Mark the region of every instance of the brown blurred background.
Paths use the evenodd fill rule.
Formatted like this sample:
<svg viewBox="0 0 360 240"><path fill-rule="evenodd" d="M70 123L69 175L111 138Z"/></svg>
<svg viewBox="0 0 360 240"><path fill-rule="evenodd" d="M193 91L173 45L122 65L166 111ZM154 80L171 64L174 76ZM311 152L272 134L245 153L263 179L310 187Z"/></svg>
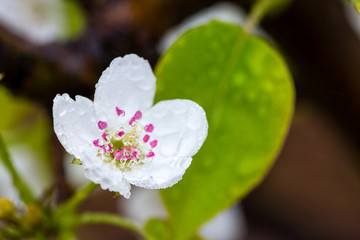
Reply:
<svg viewBox="0 0 360 240"><path fill-rule="evenodd" d="M288 62L295 82L297 95L296 110L291 128L283 149L271 171L261 184L242 203L248 229L245 239L252 240L297 239L360 239L360 152L360 39L349 22L344 2L337 0L296 0L281 15L270 17L263 21L262 26L275 41ZM6 85L14 94L27 97L45 106L51 115L52 98L58 93L67 92L73 96L77 94L91 97L100 74L114 57L133 52L149 60L154 67L159 57L155 45L166 30L179 23L185 18L217 2L212 0L77 0L84 9L88 20L85 31L79 39L64 44L56 43L40 47L27 42L11 34L4 28L0 28L0 71L6 75L1 84ZM105 236L121 239L135 239L134 235L115 228L100 226L80 229L80 234L85 239L101 239ZM106 211L115 211L116 205L113 195L106 192L96 192L83 206ZM61 162L63 158L58 154L54 154L54 165L57 170L57 186L60 191L59 202L71 194L71 189L64 184L64 173ZM248 10L251 4L250 0L232 1ZM61 146L54 140L54 150L59 154Z"/></svg>

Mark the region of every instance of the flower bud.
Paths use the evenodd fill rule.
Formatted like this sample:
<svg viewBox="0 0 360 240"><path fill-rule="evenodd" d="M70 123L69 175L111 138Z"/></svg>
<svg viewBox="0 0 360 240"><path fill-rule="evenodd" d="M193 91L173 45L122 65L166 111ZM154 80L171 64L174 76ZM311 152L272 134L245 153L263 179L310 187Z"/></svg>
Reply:
<svg viewBox="0 0 360 240"><path fill-rule="evenodd" d="M13 204L9 199L5 198L0 198L0 219L8 219L13 217L14 216L15 208Z"/></svg>
<svg viewBox="0 0 360 240"><path fill-rule="evenodd" d="M28 230L32 229L37 226L41 223L43 218L43 214L41 208L35 204L31 204L29 205L28 206L27 213L23 219L21 219L21 224L24 229Z"/></svg>

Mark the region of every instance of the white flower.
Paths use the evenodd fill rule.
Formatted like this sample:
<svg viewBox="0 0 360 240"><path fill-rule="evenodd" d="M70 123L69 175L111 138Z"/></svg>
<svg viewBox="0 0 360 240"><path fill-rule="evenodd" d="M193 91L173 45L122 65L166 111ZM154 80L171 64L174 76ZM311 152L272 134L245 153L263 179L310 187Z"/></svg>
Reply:
<svg viewBox="0 0 360 240"><path fill-rule="evenodd" d="M114 59L110 65L103 73L96 87L94 102L82 96L76 96L75 101L66 94L56 96L54 100L53 111L55 133L66 150L71 154L82 161L82 165L86 170L85 176L92 181L101 185L103 189L118 192L126 198L130 197L130 184L151 189L167 188L178 182L189 166L193 155L199 150L207 135L208 126L204 110L197 104L189 100L175 100L161 101L152 107L155 90L155 77L148 62L136 55L132 54Z"/></svg>
<svg viewBox="0 0 360 240"><path fill-rule="evenodd" d="M60 0L0 0L0 23L19 36L28 40L35 44L46 44L66 38L68 29L67 29L69 17L66 13L66 9L64 1Z"/></svg>

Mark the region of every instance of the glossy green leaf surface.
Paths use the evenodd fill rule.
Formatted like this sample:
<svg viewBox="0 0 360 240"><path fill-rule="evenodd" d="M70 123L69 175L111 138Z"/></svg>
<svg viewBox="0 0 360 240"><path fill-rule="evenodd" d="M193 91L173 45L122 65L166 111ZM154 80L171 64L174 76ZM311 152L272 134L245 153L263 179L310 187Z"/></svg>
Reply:
<svg viewBox="0 0 360 240"><path fill-rule="evenodd" d="M146 236L149 240L167 240L172 239L171 227L169 225L166 221L159 219L150 219L146 222L145 226L145 230ZM195 235L188 239L191 240L205 240L199 236Z"/></svg>
<svg viewBox="0 0 360 240"><path fill-rule="evenodd" d="M147 221L145 225L145 229L146 235L149 240L166 240L171 239L171 235L170 231L171 231L169 227L167 222L163 220L157 219L151 219Z"/></svg>
<svg viewBox="0 0 360 240"><path fill-rule="evenodd" d="M265 40L247 34L240 28L233 25L217 22L211 22L210 24L191 30L183 35L163 56L156 67L157 85L156 101L176 98L191 99L199 104L205 109L209 124L209 135L202 148L194 157L191 165L180 182L171 188L162 191L163 200L169 212L171 225L174 235L171 239L188 239L193 236L201 225L223 209L230 206L243 197L258 184L268 171L279 151L283 142L292 116L294 100L294 93L291 76L282 57Z"/></svg>

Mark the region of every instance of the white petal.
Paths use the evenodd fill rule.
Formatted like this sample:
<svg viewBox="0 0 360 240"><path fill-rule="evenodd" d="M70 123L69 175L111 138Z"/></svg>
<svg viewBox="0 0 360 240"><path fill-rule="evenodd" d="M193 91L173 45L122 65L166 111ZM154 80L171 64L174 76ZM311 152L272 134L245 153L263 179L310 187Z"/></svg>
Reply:
<svg viewBox="0 0 360 240"><path fill-rule="evenodd" d="M151 164L147 164L133 168L131 171L124 172L124 176L127 181L136 186L151 189L158 189L170 187L176 183L181 180L183 175L190 164L192 159L190 158L174 158L164 159L156 158Z"/></svg>
<svg viewBox="0 0 360 240"><path fill-rule="evenodd" d="M107 190L120 193L122 195L126 198L129 198L131 194L130 192L131 186L124 178L122 171L119 169L110 165L110 164L104 162L99 158L97 158L95 154L91 155L89 153L88 160L84 166L86 170L85 177L94 182L100 185L103 190ZM89 158L93 158L91 161Z"/></svg>
<svg viewBox="0 0 360 240"><path fill-rule="evenodd" d="M152 106L155 92L156 80L148 61L134 54L130 54L123 57L115 58L110 65L102 74L96 87L94 102L96 111L99 116L104 117L104 119L99 119L108 121L112 123L116 117L115 106L125 111L126 116L129 120L137 110L143 111L148 109Z"/></svg>
<svg viewBox="0 0 360 240"><path fill-rule="evenodd" d="M183 158L192 157L199 150L207 136L208 126L205 111L196 103L189 100L177 100L162 101L158 103L145 114L142 123L145 124L152 123L154 126L154 131L149 135L151 136L150 141L154 139L158 140L158 145L154 148L155 156L163 158Z"/></svg>
<svg viewBox="0 0 360 240"><path fill-rule="evenodd" d="M197 104L189 100L171 100L160 102L144 114L142 124L154 124L154 130L150 135L150 141L155 139L159 141L157 145L153 150L156 156L148 163L134 168L130 171L124 173L124 177L132 184L140 187L152 189L166 188L172 186L180 180L191 162L193 156L199 149L203 143L207 135L208 125L204 110Z"/></svg>
<svg viewBox="0 0 360 240"><path fill-rule="evenodd" d="M91 150L91 142L99 137L99 131L97 128L95 113L93 103L89 99L80 96L76 96L76 101L70 98L68 94L64 94L62 95L57 95L54 99L53 109L54 127L55 132L59 140L66 150L68 152L81 160L84 153Z"/></svg>

